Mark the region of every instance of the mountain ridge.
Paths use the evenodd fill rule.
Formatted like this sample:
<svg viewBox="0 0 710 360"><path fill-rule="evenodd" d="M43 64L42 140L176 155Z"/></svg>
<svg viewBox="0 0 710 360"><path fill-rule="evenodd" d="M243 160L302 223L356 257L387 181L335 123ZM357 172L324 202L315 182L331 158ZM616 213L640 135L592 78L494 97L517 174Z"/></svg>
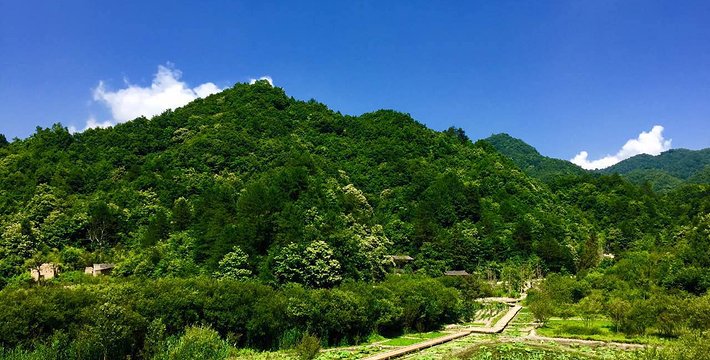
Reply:
<svg viewBox="0 0 710 360"><path fill-rule="evenodd" d="M670 149L658 155L641 154L633 156L607 168L596 170L585 170L569 161L548 157L541 154L533 147L521 140L504 133L492 135L484 140L490 143L499 151L506 156L512 159L514 163L531 176L538 178L546 182L550 182L559 177L572 174L576 175L591 174L618 174L623 176L633 183L641 185L648 182L655 191L666 192L679 187L686 183L710 183L710 148L698 150L680 149Z"/></svg>

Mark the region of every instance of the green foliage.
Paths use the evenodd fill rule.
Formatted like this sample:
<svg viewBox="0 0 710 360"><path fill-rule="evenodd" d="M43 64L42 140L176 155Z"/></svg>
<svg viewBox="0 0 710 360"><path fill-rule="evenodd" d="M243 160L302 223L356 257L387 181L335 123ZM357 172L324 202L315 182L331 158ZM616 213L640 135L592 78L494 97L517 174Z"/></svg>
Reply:
<svg viewBox="0 0 710 360"><path fill-rule="evenodd" d="M176 340L170 341L164 354L159 354L155 359L167 359L171 360L186 359L200 359L215 360L226 359L229 354L229 345L223 340L222 340L217 332L207 327L203 327L191 326L186 329L184 334Z"/></svg>
<svg viewBox="0 0 710 360"><path fill-rule="evenodd" d="M457 321L465 315L459 292L435 280L418 277L399 276L387 279L380 284L350 282L331 289L308 289L294 284L279 290L254 282L243 282L226 278L219 280L207 277L189 279L165 278L154 280L112 281L108 278L90 278L96 281L68 286L57 284L27 288L6 288L0 292L0 339L7 348L49 345L56 334L64 334L70 351L82 358L120 358L159 354L163 356L178 352L200 351L204 338L215 339L214 332L234 346L248 346L261 349L272 349L279 346L293 347L306 332L318 338L325 344L332 345L360 343L374 332L395 333L406 329L436 329L445 324ZM189 331L181 338L175 338L193 324L202 324L211 328Z"/></svg>
<svg viewBox="0 0 710 360"><path fill-rule="evenodd" d="M399 271L440 276L445 270L464 270L502 280L511 294L533 277L553 272L529 298L537 320L604 307L619 331L679 336L688 328L704 332L704 295L710 288L709 226L710 186L702 182L707 160L689 164L687 159L704 153L668 152L653 160L672 158L661 170L686 183L661 195L653 192L658 183L637 185L616 174L589 173L568 163L543 157L528 145L502 134L472 144L461 129L433 132L406 114L384 109L356 117L341 115L314 101L297 101L265 82L242 84L150 119L140 118L106 129L92 129L72 135L59 124L37 131L27 139L0 142L0 287L0 345L92 357L169 353L167 343L189 349L192 340L177 337L195 323L208 325L230 344L268 349L295 342L307 331L328 344L357 343L374 332L396 333L406 329L432 329L468 316L475 310L474 297L493 292L480 279L470 284L454 284L422 277L388 277L387 255L406 254L416 259ZM90 278L68 271L40 287L30 283L28 269L51 260L66 270L78 270L98 261L117 264L112 277ZM692 309L696 320L675 327L670 325ZM195 339L216 338L203 328L190 330ZM253 276L253 282L233 281Z"/></svg>
<svg viewBox="0 0 710 360"><path fill-rule="evenodd" d="M526 300L526 304L532 313L536 321L545 324L550 317L555 313L555 307L551 295L546 292L535 289L531 289Z"/></svg>
<svg viewBox="0 0 710 360"><path fill-rule="evenodd" d="M238 280L244 280L252 276L252 272L248 268L248 256L239 247L235 246L232 252L228 253L219 263L219 269L216 275L222 277Z"/></svg>
<svg viewBox="0 0 710 360"><path fill-rule="evenodd" d="M320 352L321 348L320 340L316 337L312 336L308 334L304 334L301 340L295 348L295 352L300 360L311 360L316 358Z"/></svg>
<svg viewBox="0 0 710 360"><path fill-rule="evenodd" d="M340 274L340 263L334 258L332 249L324 241L315 241L305 246L294 243L287 245L274 259L274 265L273 269L275 277L282 283L293 282L313 287L328 287L337 284L342 278Z"/></svg>
<svg viewBox="0 0 710 360"><path fill-rule="evenodd" d="M687 179L697 172L703 170L710 160L710 149L705 149L696 151L684 149L672 149L655 156L644 154L640 154L620 162L602 171L606 173L612 173L627 174L636 171L652 171L648 174L653 174L652 170L659 170L673 177L681 179Z"/></svg>
<svg viewBox="0 0 710 360"><path fill-rule="evenodd" d="M244 84L149 119L141 118L107 129L93 129L73 135L60 125L38 130L32 137L5 145L0 177L0 227L3 233L0 249L3 255L2 283L22 271L18 265L44 246L60 250L68 246L95 252L94 261L124 261L122 275L169 276L216 272L223 257L238 245L249 257L249 267L259 279L274 280L274 258L292 243L304 248L318 240L331 246L333 260L339 263L336 279L381 280L387 272L385 256L398 252L414 256L431 275L454 268L474 271L492 261L504 261L515 256L525 259L534 251L543 261L542 268L574 271L576 251L585 237L587 224L597 220L575 210L576 205L561 204L551 190L523 174L485 142L471 143L461 129L452 128L440 133L428 129L405 114L382 110L357 117L343 116L314 101L304 102L287 97L283 90L260 83L251 85ZM188 233L195 243L180 271L151 271L168 256L164 245L175 233ZM525 221L534 222L530 227L518 226Z"/></svg>
<svg viewBox="0 0 710 360"><path fill-rule="evenodd" d="M584 320L587 327L589 327L592 321L602 312L604 299L601 293L597 292L593 292L593 293L585 297L577 304L578 312Z"/></svg>
<svg viewBox="0 0 710 360"><path fill-rule="evenodd" d="M583 175L586 171L571 162L547 157L540 154L536 149L519 139L514 138L506 133L492 135L484 140L489 143L498 151L509 158L521 169L531 176L545 181L549 181L557 177L563 177L567 175Z"/></svg>

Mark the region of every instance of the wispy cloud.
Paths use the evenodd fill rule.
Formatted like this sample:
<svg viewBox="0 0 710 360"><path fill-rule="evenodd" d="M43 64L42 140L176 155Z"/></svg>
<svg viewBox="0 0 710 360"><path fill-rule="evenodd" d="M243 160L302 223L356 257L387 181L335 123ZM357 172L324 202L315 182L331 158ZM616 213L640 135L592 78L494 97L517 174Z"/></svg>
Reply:
<svg viewBox="0 0 710 360"><path fill-rule="evenodd" d="M628 140L618 152L614 155L608 155L602 158L595 160L588 160L588 151L582 151L569 161L585 169L599 169L608 167L628 158L640 154L644 154L657 155L671 148L671 139L666 140L663 136L663 126L656 125L648 132L641 132L637 138Z"/></svg>

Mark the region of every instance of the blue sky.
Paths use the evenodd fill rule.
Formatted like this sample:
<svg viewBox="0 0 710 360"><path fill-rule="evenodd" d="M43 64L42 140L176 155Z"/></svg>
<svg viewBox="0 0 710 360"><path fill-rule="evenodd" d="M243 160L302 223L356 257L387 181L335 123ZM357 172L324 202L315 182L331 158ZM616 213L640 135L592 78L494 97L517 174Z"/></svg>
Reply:
<svg viewBox="0 0 710 360"><path fill-rule="evenodd" d="M356 115L386 107L403 111L438 131L453 125L464 128L473 140L504 131L523 139L548 156L570 159L585 149L591 161L610 155L611 160L638 152L656 152L672 146L696 149L710 146L710 1L475 1L269 2L207 1L203 2L157 1L0 1L0 132L9 138L30 136L36 126L48 126L56 122L77 128L117 121L116 98L126 94L119 90L149 90L160 65L176 80L185 96L198 94L193 89L208 82L220 88L266 76L297 99L316 99L341 112Z"/></svg>

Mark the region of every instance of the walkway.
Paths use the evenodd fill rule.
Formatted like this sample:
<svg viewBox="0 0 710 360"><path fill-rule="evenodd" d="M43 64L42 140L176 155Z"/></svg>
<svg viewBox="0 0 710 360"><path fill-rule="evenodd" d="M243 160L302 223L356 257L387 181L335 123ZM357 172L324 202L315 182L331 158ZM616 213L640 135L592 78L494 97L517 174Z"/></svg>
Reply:
<svg viewBox="0 0 710 360"><path fill-rule="evenodd" d="M457 333L437 338L401 348L368 357L363 360L385 360L392 359L416 352L435 346L470 335L472 333L477 333L492 334L502 332L510 322L523 307L516 305L511 307L505 315L492 327L467 327Z"/></svg>

